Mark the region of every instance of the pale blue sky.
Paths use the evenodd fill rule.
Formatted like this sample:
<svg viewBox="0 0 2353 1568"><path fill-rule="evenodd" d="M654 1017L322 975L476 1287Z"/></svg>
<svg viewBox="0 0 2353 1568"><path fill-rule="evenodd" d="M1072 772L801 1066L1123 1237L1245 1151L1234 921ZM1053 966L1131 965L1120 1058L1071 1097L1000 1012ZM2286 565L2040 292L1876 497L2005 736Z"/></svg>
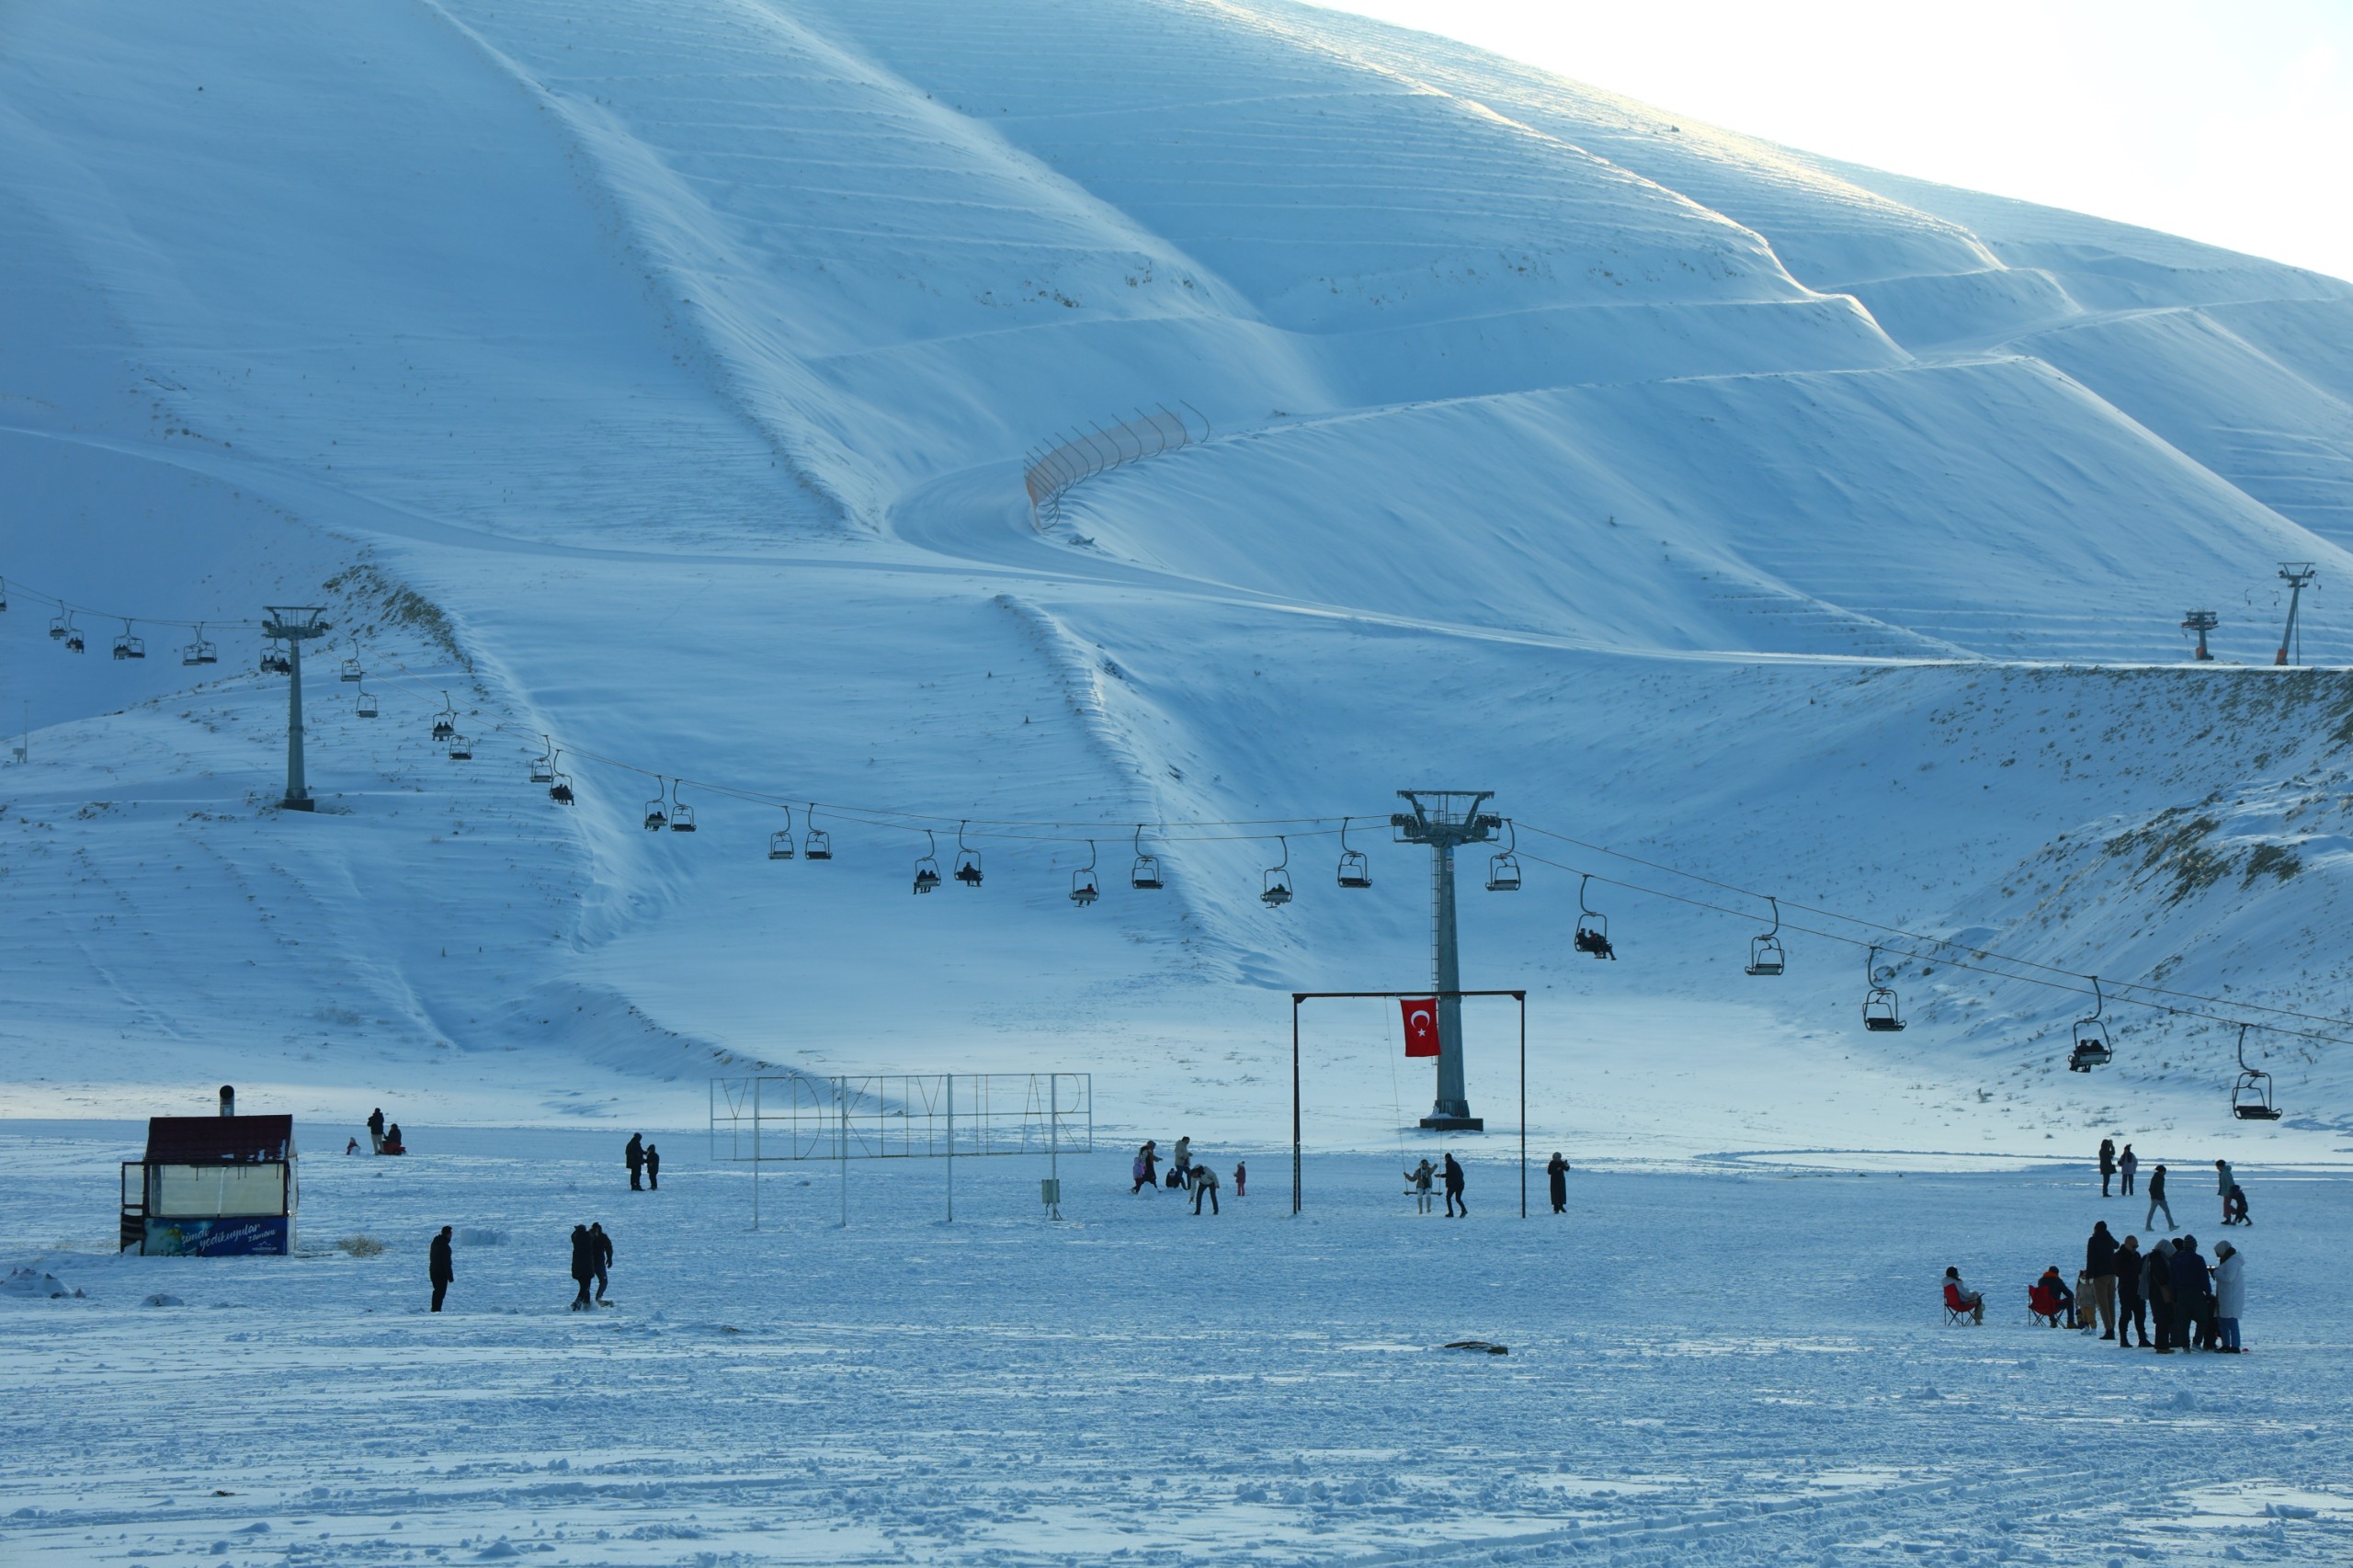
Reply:
<svg viewBox="0 0 2353 1568"><path fill-rule="evenodd" d="M2137 222L2353 279L2353 0L2246 0L2234 4L2162 0L1983 0L1970 4L1824 0L1795 7L1704 0L1650 6L1611 0L1326 0L1339 8L1442 33L1705 121L1893 171Z"/></svg>

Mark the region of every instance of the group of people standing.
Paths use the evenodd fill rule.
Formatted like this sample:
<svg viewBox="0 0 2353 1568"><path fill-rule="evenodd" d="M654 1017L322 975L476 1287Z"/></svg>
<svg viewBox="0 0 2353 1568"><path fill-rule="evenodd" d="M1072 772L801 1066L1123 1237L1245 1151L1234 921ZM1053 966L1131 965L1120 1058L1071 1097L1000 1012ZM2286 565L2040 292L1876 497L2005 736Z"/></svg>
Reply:
<svg viewBox="0 0 2353 1568"><path fill-rule="evenodd" d="M644 1142L642 1133L632 1133L625 1147L624 1159L629 1176L630 1190L658 1190L660 1162L659 1148Z"/></svg>
<svg viewBox="0 0 2353 1568"><path fill-rule="evenodd" d="M1164 1187L1192 1194L1194 1214L1200 1215L1205 1199L1213 1217L1221 1212L1218 1200L1221 1181L1213 1167L1193 1160L1190 1135L1184 1135L1175 1142ZM1137 1151L1131 1168L1131 1197L1149 1187L1159 1190L1164 1185L1158 1172L1160 1158L1156 1140L1147 1140ZM1246 1163L1237 1162L1233 1174L1234 1197L1246 1197Z"/></svg>
<svg viewBox="0 0 2353 1568"><path fill-rule="evenodd" d="M2192 1349L2235 1354L2243 1350L2240 1329L2245 1300L2244 1258L2229 1242L2220 1243L2212 1265L2200 1255L2195 1235L2159 1239L2143 1254L2137 1233L2114 1240L2104 1222L2097 1223L2086 1245L2085 1273L2093 1287L2093 1303L2083 1314L2082 1327L2088 1333L2097 1318L2103 1340L2112 1340L2123 1347L2153 1348L2158 1355Z"/></svg>
<svg viewBox="0 0 2353 1568"><path fill-rule="evenodd" d="M2121 1176L2121 1195L2133 1196L2139 1162L2130 1142L2123 1145L2120 1155L2113 1140L2103 1139L2097 1155L2103 1199L2110 1196L2111 1177ZM2217 1177L2216 1192L2222 1207L2222 1223L2228 1225L2251 1224L2246 1196L2228 1161L2218 1158L2213 1163ZM2176 1224L2166 1192L2167 1167L2161 1164L2155 1166L2147 1187L2148 1210L2142 1230L2152 1230L2158 1211L2163 1210L2168 1228Z"/></svg>
<svg viewBox="0 0 2353 1568"><path fill-rule="evenodd" d="M401 1155L406 1153L403 1135L397 1123L388 1123L383 1110L380 1107L373 1109L366 1123L370 1138L370 1151L377 1155ZM358 1142L355 1137L347 1140L347 1155L358 1152Z"/></svg>

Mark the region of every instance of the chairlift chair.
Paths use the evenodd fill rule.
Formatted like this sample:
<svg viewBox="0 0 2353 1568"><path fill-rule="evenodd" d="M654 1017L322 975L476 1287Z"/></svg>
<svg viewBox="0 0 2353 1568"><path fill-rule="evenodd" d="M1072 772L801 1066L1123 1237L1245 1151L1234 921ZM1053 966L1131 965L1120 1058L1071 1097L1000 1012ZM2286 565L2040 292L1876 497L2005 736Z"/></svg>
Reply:
<svg viewBox="0 0 2353 1568"><path fill-rule="evenodd" d="M48 635L52 640L63 640L68 635L70 616L63 613L51 619L48 629Z"/></svg>
<svg viewBox="0 0 2353 1568"><path fill-rule="evenodd" d="M363 679L363 672L360 661L356 657L348 657L341 662L339 677L342 682L357 684Z"/></svg>
<svg viewBox="0 0 2353 1568"><path fill-rule="evenodd" d="M363 719L377 719L380 715L380 704L376 696L363 688L358 693L355 710L356 717Z"/></svg>
<svg viewBox="0 0 2353 1568"><path fill-rule="evenodd" d="M530 771L530 781L536 784L548 784L553 782L553 749L548 736L543 733L543 753L532 761Z"/></svg>
<svg viewBox="0 0 2353 1568"><path fill-rule="evenodd" d="M1870 1032L1899 1032L1907 1027L1900 1013L1900 999L1896 991L1884 983L1893 976L1893 971L1881 971L1876 964L1876 946L1869 949L1866 961L1867 994L1862 1012L1864 1026Z"/></svg>
<svg viewBox="0 0 2353 1568"><path fill-rule="evenodd" d="M6 595L5 577L0 577L0 613L5 613L8 608Z"/></svg>
<svg viewBox="0 0 2353 1568"><path fill-rule="evenodd" d="M790 808L786 806L786 824L782 830L774 832L769 836L767 858L772 860L790 860L795 857L796 844L791 824L791 813Z"/></svg>
<svg viewBox="0 0 2353 1568"><path fill-rule="evenodd" d="M1779 923L1777 899L1768 895L1773 913L1773 928L1768 932L1752 938L1749 947L1749 960L1744 972L1751 977L1779 977L1784 972L1786 953L1777 938Z"/></svg>
<svg viewBox="0 0 2353 1568"><path fill-rule="evenodd" d="M455 734L454 710L444 691L444 710L436 718L431 732L433 740L445 742Z"/></svg>
<svg viewBox="0 0 2353 1568"><path fill-rule="evenodd" d="M1131 884L1136 890L1157 891L1165 887L1160 862L1157 857L1141 850L1141 824L1137 825L1134 839L1136 854L1131 871Z"/></svg>
<svg viewBox="0 0 2353 1568"><path fill-rule="evenodd" d="M1341 834L1341 852L1337 872L1337 885L1344 889L1369 889L1371 885L1369 858L1363 852L1349 848L1347 842L1348 819L1344 817Z"/></svg>
<svg viewBox="0 0 2353 1568"><path fill-rule="evenodd" d="M449 740L447 755L450 760L470 761L473 759L469 738L453 733Z"/></svg>
<svg viewBox="0 0 2353 1568"><path fill-rule="evenodd" d="M2096 1004L2094 1015L2076 1020L2073 1029L2073 1046L2068 1063L2069 1071L2089 1073L2094 1067L2108 1064L2113 1058L2112 1045L2101 1016L2104 1011L2104 999L2097 976L2090 976L2095 989Z"/></svg>
<svg viewBox="0 0 2353 1568"><path fill-rule="evenodd" d="M1097 901L1100 892L1096 869L1097 854L1095 843L1089 840L1089 862L1086 868L1074 871L1071 881L1070 900L1074 905L1085 907Z"/></svg>
<svg viewBox="0 0 2353 1568"><path fill-rule="evenodd" d="M670 786L671 807L668 830L675 833L691 833L697 831L695 810L691 805L683 802L678 797L678 781L673 780Z"/></svg>
<svg viewBox="0 0 2353 1568"><path fill-rule="evenodd" d="M551 767L552 778L548 791L551 801L560 805L572 806L576 802L570 775L557 767ZM551 762L560 762L560 750L551 753Z"/></svg>
<svg viewBox="0 0 2353 1568"><path fill-rule="evenodd" d="M642 822L643 830L656 833L666 827L668 821L667 809L669 803L665 779L657 774L657 795L644 804Z"/></svg>
<svg viewBox="0 0 2353 1568"><path fill-rule="evenodd" d="M1282 858L1278 867L1267 869L1263 875L1262 903L1270 908L1278 908L1290 903L1293 897L1293 890L1288 869L1288 838L1279 836Z"/></svg>
<svg viewBox="0 0 2353 1568"><path fill-rule="evenodd" d="M2248 1025L2241 1024L2237 1043L2237 1058L2240 1069L2232 1095L2232 1112L2237 1119L2272 1121L2279 1120L2283 1114L2273 1100L2272 1077L2267 1071L2252 1068L2245 1062L2244 1044Z"/></svg>
<svg viewBox="0 0 2353 1568"><path fill-rule="evenodd" d="M116 659L144 659L146 655L144 640L132 634L131 621L125 620L123 631L113 641L112 656Z"/></svg>
<svg viewBox="0 0 2353 1568"><path fill-rule="evenodd" d="M983 881L980 852L970 848L964 842L965 824L960 822L959 834L959 846L952 875L961 884L977 888Z"/></svg>
<svg viewBox="0 0 2353 1568"><path fill-rule="evenodd" d="M63 632L65 651L78 654L85 652L85 642L82 631L71 622L70 614L65 622Z"/></svg>
<svg viewBox="0 0 2353 1568"><path fill-rule="evenodd" d="M1505 819L1505 827L1509 836L1505 849L1491 858L1484 886L1488 892L1517 892L1521 888L1521 869L1516 856L1516 831L1509 819Z"/></svg>
<svg viewBox="0 0 2353 1568"><path fill-rule="evenodd" d="M942 880L936 858L936 836L926 829L927 853L917 860L913 880L913 892L918 895L927 894L938 887Z"/></svg>
<svg viewBox="0 0 2353 1568"><path fill-rule="evenodd" d="M833 857L829 834L815 828L813 824L814 805L813 801L809 806L806 819L810 824L803 842L803 855L810 861L829 861Z"/></svg>
<svg viewBox="0 0 2353 1568"><path fill-rule="evenodd" d="M1591 879L1590 873L1582 874L1579 892L1580 915L1574 933L1574 945L1575 950L1589 954L1598 960L1615 960L1616 956L1608 934L1607 915L1591 910L1586 900L1585 888Z"/></svg>
<svg viewBox="0 0 2353 1568"><path fill-rule="evenodd" d="M217 645L203 637L203 628L200 623L196 629L195 640L182 649L182 664L188 666L213 665L218 663Z"/></svg>

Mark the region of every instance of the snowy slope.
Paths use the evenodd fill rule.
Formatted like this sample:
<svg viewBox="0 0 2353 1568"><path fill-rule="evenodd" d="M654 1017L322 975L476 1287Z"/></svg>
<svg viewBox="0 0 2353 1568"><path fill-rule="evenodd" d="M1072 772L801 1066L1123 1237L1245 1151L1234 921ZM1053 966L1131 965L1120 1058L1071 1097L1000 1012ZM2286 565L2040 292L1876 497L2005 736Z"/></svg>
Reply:
<svg viewBox="0 0 2353 1568"><path fill-rule="evenodd" d="M1281 828L1166 838L1167 893L1122 885L1135 824L1384 817L1403 784L1474 783L1518 820L1736 883L2083 972L2342 1015L2347 972L2324 943L2344 870L2343 676L2269 672L2279 561L2318 562L2307 656L2344 660L2353 286L2139 231L1838 166L1374 23L1279 4L439 0L403 8L0 9L0 460L11 480L0 711L31 704L31 760L0 774L14 981L0 1009L19 1111L127 1114L181 1082L234 1076L332 1115L397 1092L453 1120L631 1113L691 1122L712 1062L1091 1066L1121 1122L1187 1111L1273 1136L1288 989L1426 981L1427 871L1373 828L1374 889L1333 887L1334 823L1290 836L1300 902L1270 912L1254 897ZM1688 894L1694 885L1528 835L1529 890L1465 913L1472 983L1529 985L1536 1041L1564 1065L1534 1108L1564 1133L1638 1153L1663 1117L1631 1058L1679 1076L1678 1147L1868 1142L2029 1147L2093 1120L2229 1133L2220 1025L2133 1011L2119 1068L2088 1081L2051 1067L2075 994L1908 966L1912 1030L1856 1045L1860 949L1798 935L1784 982L1742 980L1734 960L1762 922L1612 892L1623 961L1600 967L1565 950L1579 869ZM321 601L386 703L372 724L313 669L315 818L269 812L284 698L236 630L217 670L145 664L63 654L25 586L126 616L250 621L261 602ZM1209 439L1087 481L1033 528L1020 460L1037 444L1164 403L1200 417ZM2273 1041L2291 1121L2264 1136L2318 1156L2353 1104L2342 1051ZM1418 1092L1392 1086L1370 1016L1333 1038L1368 1065L1332 1135L1381 1144ZM987 885L909 899L923 838L883 811L974 824ZM821 806L838 859L769 861L783 810L728 790ZM583 803L563 814L522 779L544 733L568 749ZM2225 667L2173 671L2190 605L2221 609ZM659 774L703 812L693 837L639 830ZM446 689L477 745L460 764L424 733ZM1091 840L1109 892L1084 912L1063 896ZM1771 1100L1775 1074L1847 1087ZM1006 819L1076 824L1008 838Z"/></svg>

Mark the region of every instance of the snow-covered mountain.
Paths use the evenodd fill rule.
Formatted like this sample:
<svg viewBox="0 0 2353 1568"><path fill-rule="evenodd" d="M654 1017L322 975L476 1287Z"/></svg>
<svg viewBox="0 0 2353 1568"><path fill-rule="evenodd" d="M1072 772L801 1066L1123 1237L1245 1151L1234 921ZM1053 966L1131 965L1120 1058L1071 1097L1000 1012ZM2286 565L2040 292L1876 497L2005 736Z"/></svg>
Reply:
<svg viewBox="0 0 2353 1568"><path fill-rule="evenodd" d="M1187 1112L1271 1135L1289 991L1426 983L1427 862L1380 826L1404 785L1492 787L1529 859L1521 893L1466 892L1466 982L1531 988L1534 1114L1592 1145L1964 1138L1967 1148L2177 1120L2222 1135L2234 1029L2115 1006L2120 1062L2091 1080L2055 1071L2079 997L1924 960L1899 963L1911 1030L1861 1035L1859 926L1788 909L1789 975L1739 974L1765 903L1535 832L2075 972L2340 1016L2351 685L2333 667L2276 672L2281 561L2313 562L2304 657L2333 666L2353 647L2353 285L2164 235L1809 157L1422 35L1273 0L455 0L301 10L233 0L201 8L0 6L0 468L7 481L0 716L29 704L28 760L0 772L12 1111L128 1110L223 1075L335 1115L396 1093L440 1116L696 1115L711 1063L1092 1067L1110 1120ZM247 629L221 633L222 663L104 657L121 617L241 623L283 601L326 604L337 635L310 652L313 818L275 812L285 699ZM1340 1077L1327 1136L1381 1141L1426 1097L1371 1010L1318 1023ZM2291 1109L2274 1146L2319 1150L2353 1108L2345 1047L2255 1035ZM1329 824L1279 839L1164 833L1167 892L1126 887L1137 824L1354 816L1374 888L1336 889ZM1086 479L1033 517L1025 457L1156 415L1188 443ZM987 883L911 900L907 812L972 825ZM1735 916L1603 885L1621 961L1573 954L1574 869L1742 911ZM768 859L784 811L814 801L835 860ZM641 832L657 775L688 779L697 834ZM2177 623L2194 605L2220 611L2219 664L2188 667ZM568 813L526 778L547 734L581 790ZM82 606L92 653L63 653L40 594ZM426 733L446 692L475 745L457 763ZM1503 1060L1474 1032L1473 1100L1507 1093ZM1265 909L1259 876L1287 847L1301 898ZM358 719L341 658L360 659L384 716ZM1091 909L1063 896L1092 854L1108 892ZM1007 820L1100 824L1006 837Z"/></svg>

